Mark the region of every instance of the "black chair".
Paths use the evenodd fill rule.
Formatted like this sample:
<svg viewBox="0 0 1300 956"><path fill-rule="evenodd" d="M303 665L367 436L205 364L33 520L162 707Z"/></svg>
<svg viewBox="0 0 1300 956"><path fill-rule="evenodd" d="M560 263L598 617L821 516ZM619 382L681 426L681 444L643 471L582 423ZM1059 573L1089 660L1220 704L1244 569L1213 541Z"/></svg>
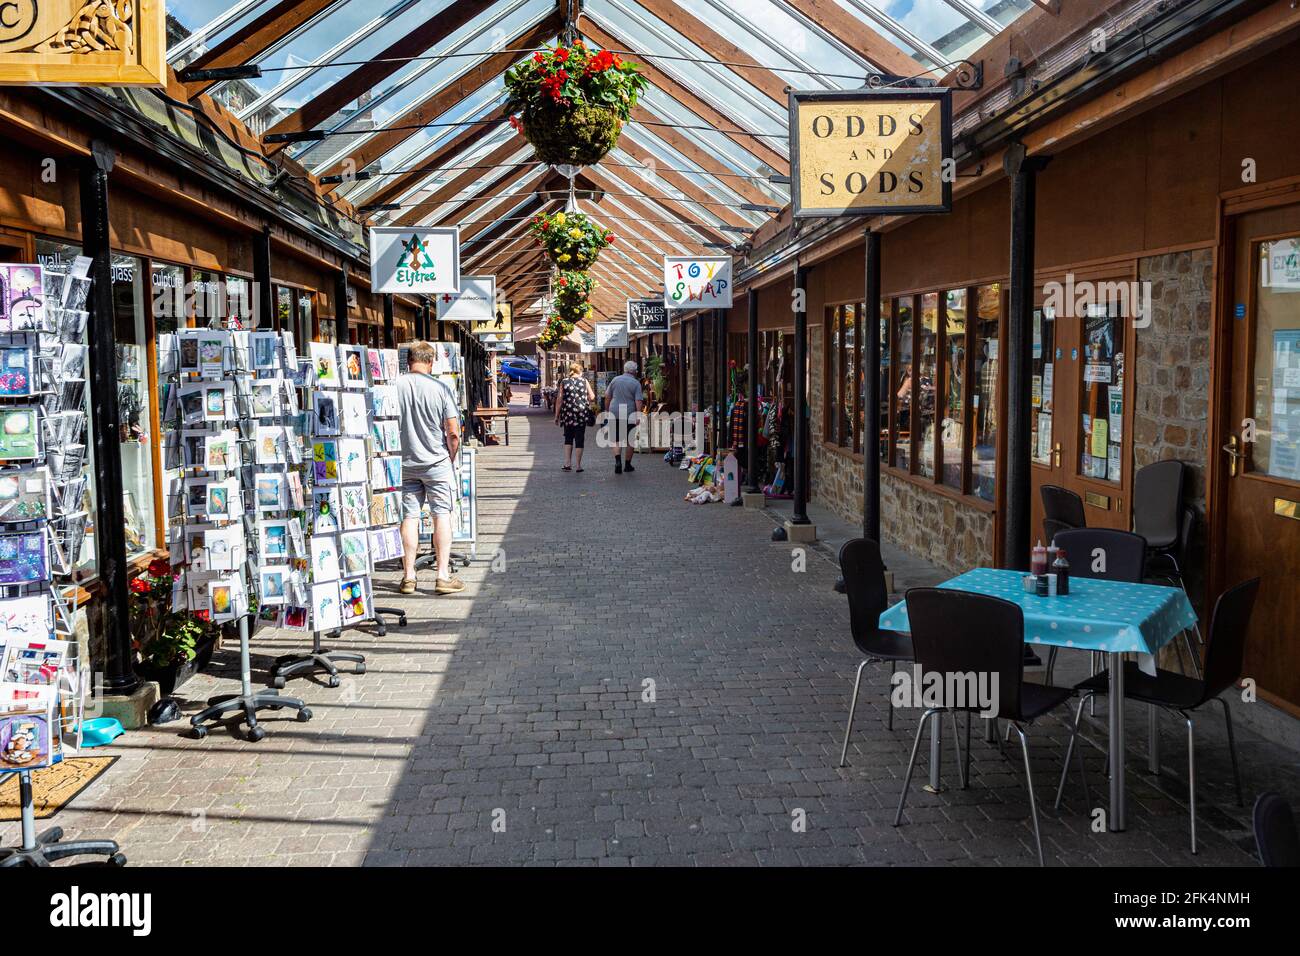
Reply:
<svg viewBox="0 0 1300 956"><path fill-rule="evenodd" d="M1182 569L1190 526L1191 511L1183 502L1188 470L1186 463L1174 460L1165 460L1142 467L1134 475L1132 510L1134 531L1147 539L1151 575L1167 576L1178 581L1182 588ZM1169 570L1158 570L1163 566Z"/></svg>
<svg viewBox="0 0 1300 956"><path fill-rule="evenodd" d="M1058 531L1074 528L1082 528L1086 526L1086 518L1082 499L1077 493L1057 485L1045 484L1040 487L1040 495L1044 511L1044 538L1050 542Z"/></svg>
<svg viewBox="0 0 1300 956"><path fill-rule="evenodd" d="M1078 528L1058 532L1051 543L1064 550L1070 566L1070 577L1108 580L1139 584L1143 582L1147 548L1145 540L1139 535L1114 529L1098 528ZM1058 647L1052 646L1049 651L1046 682L1051 683ZM1096 670L1097 654L1093 652L1093 674Z"/></svg>
<svg viewBox="0 0 1300 956"><path fill-rule="evenodd" d="M970 717L972 712L1006 719L1020 737L1039 864L1044 864L1025 725L1070 700L1073 690L1023 681L1023 615L1019 606L998 598L950 589L916 588L907 591L908 616L917 662L923 675L942 673L944 704L926 709L918 726L894 823L900 825L921 738L928 721L946 710L966 712L966 757L961 779L963 790L969 783ZM990 695L996 690L997 701L956 699L950 695L964 688L968 692L980 676L997 683L981 689ZM1081 756L1078 765L1082 777L1083 767ZM988 705L995 707L990 715Z"/></svg>
<svg viewBox="0 0 1300 956"><path fill-rule="evenodd" d="M864 538L850 539L840 548L839 561L849 603L851 632L856 645L864 657L857 670L839 766L845 766L863 668L870 663L891 662L891 676L898 661L911 661L913 657L912 642L908 634L879 629L879 616L886 610L888 603L885 570L878 543ZM887 711L887 727L892 730L893 704Z"/></svg>
<svg viewBox="0 0 1300 956"><path fill-rule="evenodd" d="M1258 796L1253 809L1253 826L1261 863L1267 867L1300 867L1300 838L1292 812L1286 801L1279 794L1268 792Z"/></svg>
<svg viewBox="0 0 1300 956"><path fill-rule="evenodd" d="M1185 720L1188 733L1188 782L1191 825L1191 851L1196 854L1196 789L1193 712L1210 701L1216 701L1223 708L1238 804L1244 805L1230 709L1220 694L1236 685L1242 674L1242 663L1251 614L1259 585L1258 577L1231 587L1219 597L1211 616L1203 679L1194 679L1178 673L1158 669L1154 677L1142 672L1134 661L1124 664L1124 698L1149 704L1178 714ZM1108 693L1110 673L1104 670L1076 686L1083 694L1074 722L1076 733L1084 701L1095 695ZM1058 807L1064 785L1064 772L1056 795ZM1075 746L1072 735L1070 749Z"/></svg>

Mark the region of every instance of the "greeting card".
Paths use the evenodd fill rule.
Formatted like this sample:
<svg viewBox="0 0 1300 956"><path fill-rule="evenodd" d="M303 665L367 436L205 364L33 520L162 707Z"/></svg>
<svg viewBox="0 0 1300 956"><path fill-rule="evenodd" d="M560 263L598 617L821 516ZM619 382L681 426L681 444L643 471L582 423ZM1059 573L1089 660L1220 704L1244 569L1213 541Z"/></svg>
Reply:
<svg viewBox="0 0 1300 956"><path fill-rule="evenodd" d="M339 547L337 537L332 535L314 534L310 541L312 580L316 582L337 580L339 576Z"/></svg>
<svg viewBox="0 0 1300 956"><path fill-rule="evenodd" d="M0 770L29 770L50 765L54 751L53 714L51 706L23 706L0 716Z"/></svg>
<svg viewBox="0 0 1300 956"><path fill-rule="evenodd" d="M370 602L367 578L358 578L353 580L342 581L339 586L342 623L344 627L370 617Z"/></svg>
<svg viewBox="0 0 1300 956"><path fill-rule="evenodd" d="M341 536L340 545L340 564L341 574L346 577L365 574L370 572L368 541L367 532L363 530L345 533Z"/></svg>
<svg viewBox="0 0 1300 956"><path fill-rule="evenodd" d="M339 435L341 424L338 398L340 393L328 391L314 390L312 394L313 430L314 434L324 436Z"/></svg>
<svg viewBox="0 0 1300 956"><path fill-rule="evenodd" d="M40 449L37 408L31 407L9 407L0 412L0 460L10 461L17 460L29 460L39 457Z"/></svg>
<svg viewBox="0 0 1300 956"><path fill-rule="evenodd" d="M48 470L43 466L30 469L0 473L0 523L13 523L29 521L47 517L50 512L51 494Z"/></svg>
<svg viewBox="0 0 1300 956"><path fill-rule="evenodd" d="M385 377L383 367L381 350L373 349L366 349L366 361L368 373L372 382L382 381Z"/></svg>
<svg viewBox="0 0 1300 956"><path fill-rule="evenodd" d="M346 435L365 437L367 433L367 404L365 392L352 391L342 393L341 431Z"/></svg>
<svg viewBox="0 0 1300 956"><path fill-rule="evenodd" d="M370 525L378 526L400 523L400 494L396 491L372 493L370 512Z"/></svg>
<svg viewBox="0 0 1300 956"><path fill-rule="evenodd" d="M282 464L283 460L280 446L284 436L284 430L282 426L276 425L258 425L256 429L255 448L255 463L261 465Z"/></svg>
<svg viewBox="0 0 1300 956"><path fill-rule="evenodd" d="M309 353L315 375L316 385L322 388L341 388L341 382L337 359L337 349L331 344L327 343L311 342L309 346Z"/></svg>
<svg viewBox="0 0 1300 956"><path fill-rule="evenodd" d="M348 531L366 527L368 523L368 496L364 485L340 486L340 523L342 530Z"/></svg>
<svg viewBox="0 0 1300 956"><path fill-rule="evenodd" d="M0 663L5 659L4 647L48 638L52 627L52 603L49 595L34 595L0 600Z"/></svg>
<svg viewBox="0 0 1300 956"><path fill-rule="evenodd" d="M343 483L364 483L368 477L368 470L365 441L361 439L345 439L337 441L337 479Z"/></svg>
<svg viewBox="0 0 1300 956"><path fill-rule="evenodd" d="M339 443L335 441L314 441L313 448L314 475L316 483L334 483L338 481L340 476L339 463Z"/></svg>
<svg viewBox="0 0 1300 956"><path fill-rule="evenodd" d="M259 529L260 557L262 564L288 560L290 540L288 522L284 520L269 520L260 522Z"/></svg>
<svg viewBox="0 0 1300 956"><path fill-rule="evenodd" d="M0 585L26 584L41 581L49 576L47 531L43 528L39 531L0 535Z"/></svg>
<svg viewBox="0 0 1300 956"><path fill-rule="evenodd" d="M310 612L307 607L299 606L284 607L281 617L281 626L288 629L299 630L307 630L309 625Z"/></svg>
<svg viewBox="0 0 1300 956"><path fill-rule="evenodd" d="M370 459L370 480L372 488L376 490L395 488L400 488L402 483L401 456L384 456Z"/></svg>
<svg viewBox="0 0 1300 956"><path fill-rule="evenodd" d="M17 347L0 348L0 397L30 396L33 391L32 354L30 349Z"/></svg>
<svg viewBox="0 0 1300 956"><path fill-rule="evenodd" d="M204 435L204 448L203 467L209 470L233 470L240 466L238 442L238 433L233 430L223 430L214 434Z"/></svg>
<svg viewBox="0 0 1300 956"><path fill-rule="evenodd" d="M8 640L4 659L0 664L0 681L9 684L32 686L48 686L56 684L59 672L65 663L69 650L69 642L49 639L45 634L22 640Z"/></svg>
<svg viewBox="0 0 1300 956"><path fill-rule="evenodd" d="M376 418L397 417L400 413L395 387L391 385L374 385L370 391L372 413Z"/></svg>
<svg viewBox="0 0 1300 956"><path fill-rule="evenodd" d="M344 388L351 389L362 389L367 385L365 371L366 365L364 353L366 348L359 346L343 345L340 349L340 379Z"/></svg>
<svg viewBox="0 0 1300 956"><path fill-rule="evenodd" d="M279 368L279 335L275 332L252 332L249 336L250 349L252 354L251 363L253 370L274 370Z"/></svg>
<svg viewBox="0 0 1300 956"><path fill-rule="evenodd" d="M340 606L339 589L337 583L331 581L313 585L311 591L313 627L320 631L338 630L342 625L342 614Z"/></svg>
<svg viewBox="0 0 1300 956"><path fill-rule="evenodd" d="M368 531L370 552L373 563L377 564L382 562L400 559L403 555L403 547L400 534L400 528L396 527L380 528Z"/></svg>
<svg viewBox="0 0 1300 956"><path fill-rule="evenodd" d="M0 333L18 332L43 328L45 323L45 298L42 266L32 264L0 264Z"/></svg>
<svg viewBox="0 0 1300 956"><path fill-rule="evenodd" d="M283 389L279 379L257 380L252 385L251 394L252 398L251 415L256 418L264 418L275 417L280 414L280 399Z"/></svg>
<svg viewBox="0 0 1300 956"><path fill-rule="evenodd" d="M287 600L291 570L288 566L263 566L259 572L259 585L258 592L261 605L284 605Z"/></svg>
<svg viewBox="0 0 1300 956"><path fill-rule="evenodd" d="M284 510L286 503L285 475L278 473L256 473L254 480L256 505L259 512Z"/></svg>
<svg viewBox="0 0 1300 956"><path fill-rule="evenodd" d="M312 510L313 514L312 529L313 533L329 533L339 531L339 494L337 488L315 488L313 492Z"/></svg>

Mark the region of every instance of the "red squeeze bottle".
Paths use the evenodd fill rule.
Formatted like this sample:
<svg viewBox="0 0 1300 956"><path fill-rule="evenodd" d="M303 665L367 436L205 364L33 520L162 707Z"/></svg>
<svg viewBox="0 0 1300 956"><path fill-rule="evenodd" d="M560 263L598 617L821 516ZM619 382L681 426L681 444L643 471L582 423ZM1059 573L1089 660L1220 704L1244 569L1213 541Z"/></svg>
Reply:
<svg viewBox="0 0 1300 956"><path fill-rule="evenodd" d="M1040 540L1031 551L1031 573L1036 577L1047 573L1047 553Z"/></svg>

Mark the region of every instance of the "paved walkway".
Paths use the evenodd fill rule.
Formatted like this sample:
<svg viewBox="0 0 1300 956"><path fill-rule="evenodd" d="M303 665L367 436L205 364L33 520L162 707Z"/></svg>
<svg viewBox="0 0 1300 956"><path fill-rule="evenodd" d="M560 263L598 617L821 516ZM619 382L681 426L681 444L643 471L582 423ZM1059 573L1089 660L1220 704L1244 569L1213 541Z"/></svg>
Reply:
<svg viewBox="0 0 1300 956"><path fill-rule="evenodd" d="M892 732L885 730L884 672L869 670L847 769L835 766L857 656L847 635L846 601L831 589L838 572L821 549L793 556L791 545L770 543L773 514L682 502L686 478L653 456L641 457L635 474L615 477L605 452L592 448L584 475L560 472L558 434L548 418L523 416L512 425L512 444L480 453L480 557L461 596L399 598L393 574L382 575L381 602L406 608L411 625L381 638L352 631L341 644L368 654L368 672L333 689L305 679L289 685L316 713L308 724L268 712L266 740L253 745L217 729L203 742L182 736L180 723L132 732L106 751L122 759L54 820L73 836L112 835L134 864L817 864L1030 863L1033 843L1018 751L975 742L972 787L931 796L914 785L906 826L891 826L916 715L900 712ZM1095 833L1075 777L1060 813L1050 809L1064 744L1063 724L1047 720L1032 735L1045 850L1050 864L1250 863L1249 811L1235 807L1221 734L1208 717L1199 751L1201 854L1188 854L1182 732L1166 724L1165 773L1155 781L1144 773L1143 714L1133 711L1129 833ZM1265 784L1298 795L1295 754L1242 733L1248 799ZM237 658L232 649L182 690L191 714L205 697L234 689ZM271 658L301 647L301 635L261 633L254 639L256 677ZM1105 790L1099 752L1087 757L1095 802ZM912 562L897 585L904 588L926 569ZM16 840L16 824L3 824L0 843ZM955 765L948 750L945 783L955 787Z"/></svg>

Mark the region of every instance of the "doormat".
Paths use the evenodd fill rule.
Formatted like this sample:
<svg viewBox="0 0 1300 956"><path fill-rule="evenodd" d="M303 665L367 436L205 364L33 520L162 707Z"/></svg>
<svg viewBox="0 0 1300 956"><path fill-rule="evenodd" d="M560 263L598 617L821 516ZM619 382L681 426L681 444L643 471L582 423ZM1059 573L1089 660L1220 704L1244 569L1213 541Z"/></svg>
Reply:
<svg viewBox="0 0 1300 956"><path fill-rule="evenodd" d="M118 756L90 756L65 759L52 767L32 771L33 808L36 819L49 819L79 794L117 761ZM0 822L21 820L19 777L18 773L9 773L0 783Z"/></svg>

